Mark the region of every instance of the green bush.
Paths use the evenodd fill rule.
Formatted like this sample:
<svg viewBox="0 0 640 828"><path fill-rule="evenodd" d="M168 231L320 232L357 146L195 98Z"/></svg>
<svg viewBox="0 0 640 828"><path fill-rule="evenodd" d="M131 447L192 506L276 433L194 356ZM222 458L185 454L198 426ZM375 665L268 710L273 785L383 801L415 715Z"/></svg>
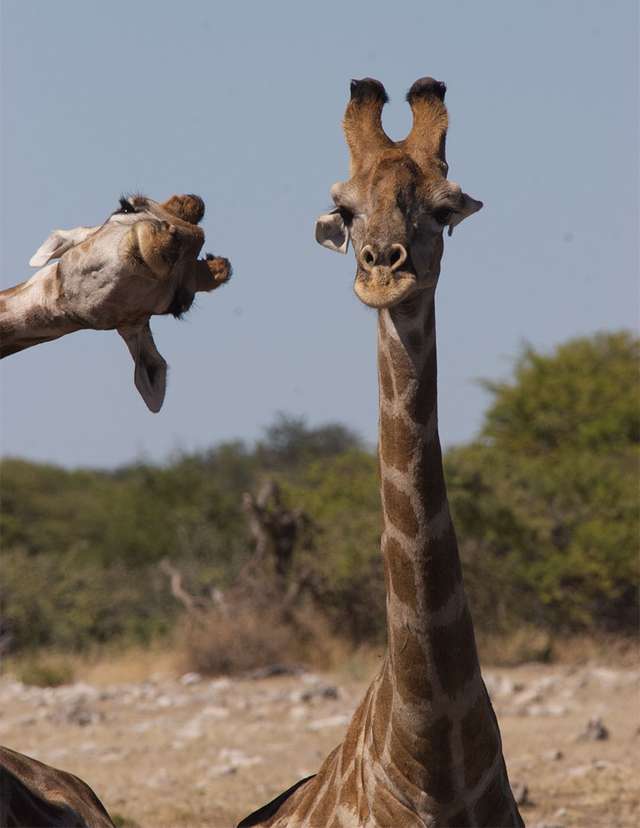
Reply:
<svg viewBox="0 0 640 828"><path fill-rule="evenodd" d="M547 357L527 348L516 365L514 382L490 385L494 398L486 416L484 429L478 442L449 452L447 460L450 494L471 593L480 616L528 618L539 625L567 629L634 630L637 624L638 540L639 536L638 463L640 458L639 341L624 332L572 340Z"/></svg>
<svg viewBox="0 0 640 828"><path fill-rule="evenodd" d="M314 525L314 543L298 548L293 576L311 575L315 607L333 631L353 642L380 641L384 638L384 588L379 542L381 524L376 459L348 428L334 424L309 429L302 419L279 416L253 448L235 441L158 466L136 464L111 472L65 469L13 459L3 461L0 471L0 643L9 636L15 651L47 646L75 650L112 640L147 641L171 628L181 610L157 564L166 557L179 567L191 594L207 596L212 587L225 590L235 583L253 552L241 503L244 491L256 491L266 476L279 480L287 507L304 510ZM548 356L527 348L517 362L511 382L486 384L493 396L479 439L449 451L444 459L450 496L474 617L481 630L493 631L523 624L554 630L634 631L637 627L638 535L638 464L640 448L639 341L624 331L571 340Z"/></svg>

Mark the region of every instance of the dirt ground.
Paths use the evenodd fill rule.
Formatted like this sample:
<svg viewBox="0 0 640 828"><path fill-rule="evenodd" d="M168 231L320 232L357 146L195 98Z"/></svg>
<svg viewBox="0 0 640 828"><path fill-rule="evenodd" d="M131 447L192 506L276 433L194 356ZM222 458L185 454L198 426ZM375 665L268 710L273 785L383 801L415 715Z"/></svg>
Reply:
<svg viewBox="0 0 640 828"><path fill-rule="evenodd" d="M290 675L254 678L209 680L194 674L172 675L168 671L151 673L148 679L115 683L96 674L88 681L55 688L26 687L7 674L0 678L0 742L81 776L92 786L120 825L227 828L305 775L312 774L329 751L341 738L349 718L366 687L366 678L347 673ZM527 825L562 828L606 826L636 828L640 823L640 670L614 669L591 663L580 666L533 666L487 669L483 672L499 717L512 785L524 801L520 808ZM590 719L601 720L586 730Z"/></svg>

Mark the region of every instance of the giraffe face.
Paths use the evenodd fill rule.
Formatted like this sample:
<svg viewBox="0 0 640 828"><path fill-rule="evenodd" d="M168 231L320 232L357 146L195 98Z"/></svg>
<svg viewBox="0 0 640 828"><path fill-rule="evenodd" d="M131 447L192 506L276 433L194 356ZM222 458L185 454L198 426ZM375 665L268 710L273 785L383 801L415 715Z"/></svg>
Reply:
<svg viewBox="0 0 640 828"><path fill-rule="evenodd" d="M207 261L198 261L198 255L204 242L204 232L198 225L204 214L204 202L196 195L173 196L162 204L140 194L120 199L120 206L99 226L54 231L29 261L34 266L41 266L58 257L55 278L58 287L56 302L58 309L72 318L78 327L96 329L117 329L125 341L135 361L135 384L151 411L159 411L164 397L167 365L155 347L149 325L150 315L171 313L178 318L190 308L196 292L213 290L228 279L232 271L227 259L207 256Z"/></svg>
<svg viewBox="0 0 640 828"><path fill-rule="evenodd" d="M354 176L349 182L335 184L331 192L339 216L354 249L357 267L354 285L355 294L366 304L374 308L390 307L409 297L417 290L434 289L438 279L443 248L443 229L466 211L467 215L481 207L477 201L474 207L456 184L448 181L438 169L427 175L405 151L392 149L386 151L367 173Z"/></svg>
<svg viewBox="0 0 640 828"><path fill-rule="evenodd" d="M31 264L38 266L59 257L58 274L63 290L64 300L89 328L109 329L147 321L150 315L169 313L179 315L189 309L197 288L192 282L189 266L196 261L204 240L204 233L197 223L204 215L204 203L196 196L174 196L162 205L142 195L121 198L119 206L102 225L92 228L77 228L67 231L54 231L31 259Z"/></svg>
<svg viewBox="0 0 640 828"><path fill-rule="evenodd" d="M356 258L355 294L366 304L375 308L392 307L409 298L417 291L434 289L438 279L443 248L443 230L448 225L450 234L455 225L482 207L482 203L463 193L459 185L446 179L447 167L444 157L444 137L446 130L446 110L443 103L444 86L428 78L416 83L408 95L414 114L414 126L408 138L400 142L392 142L382 130L379 117L387 95L379 82L366 79L352 83L352 97L345 116L345 131L351 154L351 176L348 181L335 184L330 190L336 209L319 218L316 225L316 240L330 249L345 253L351 240Z"/></svg>

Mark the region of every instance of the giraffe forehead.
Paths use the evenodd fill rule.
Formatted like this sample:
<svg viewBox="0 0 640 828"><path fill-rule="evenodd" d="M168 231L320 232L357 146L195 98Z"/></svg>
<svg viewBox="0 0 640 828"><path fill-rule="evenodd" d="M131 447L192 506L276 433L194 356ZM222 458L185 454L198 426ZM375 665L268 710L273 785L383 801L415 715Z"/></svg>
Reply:
<svg viewBox="0 0 640 828"><path fill-rule="evenodd" d="M441 164L435 162L429 165L418 165L408 152L395 148L386 151L366 170L359 172L350 179L348 185L361 196L367 195L372 200L385 202L392 199L400 203L428 201L449 190L449 183L446 178L446 173Z"/></svg>

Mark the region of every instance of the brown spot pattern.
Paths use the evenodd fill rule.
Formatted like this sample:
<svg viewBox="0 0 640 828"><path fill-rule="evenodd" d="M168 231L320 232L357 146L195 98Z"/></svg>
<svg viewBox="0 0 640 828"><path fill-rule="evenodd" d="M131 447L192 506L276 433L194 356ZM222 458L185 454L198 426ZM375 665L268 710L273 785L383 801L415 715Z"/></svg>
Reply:
<svg viewBox="0 0 640 828"><path fill-rule="evenodd" d="M419 379L416 392L408 402L407 407L408 413L412 420L422 425L426 425L436 406L437 398L437 384L436 351L434 346L428 357Z"/></svg>
<svg viewBox="0 0 640 828"><path fill-rule="evenodd" d="M393 483L383 478L382 489L383 487L384 507L385 516L389 519L394 526L406 535L412 538L416 536L418 532L418 522L412 505L409 497L398 489Z"/></svg>
<svg viewBox="0 0 640 828"><path fill-rule="evenodd" d="M308 817L310 821L310 825L317 826L320 828L324 828L327 824L334 810L337 800L337 787L335 784L335 765L330 777L327 781L323 795L316 799L316 803Z"/></svg>
<svg viewBox="0 0 640 828"><path fill-rule="evenodd" d="M400 417L387 414L381 409L380 416L380 452L384 463L402 471L406 471L412 458L415 443L415 439L410 430Z"/></svg>
<svg viewBox="0 0 640 828"><path fill-rule="evenodd" d="M366 824L370 814L370 810L368 801L362 786L356 783L357 807L358 817L361 825ZM362 767L357 767L357 779L362 777Z"/></svg>
<svg viewBox="0 0 640 828"><path fill-rule="evenodd" d="M410 382L415 382L415 372L411 361L402 344L396 339L389 338L388 345L389 352L394 374L398 396L403 396Z"/></svg>
<svg viewBox="0 0 640 828"><path fill-rule="evenodd" d="M382 754L386 738L391 713L392 697L393 692L389 675L388 668L383 673L376 694L374 712L372 718L372 731L373 741L378 757Z"/></svg>
<svg viewBox="0 0 640 828"><path fill-rule="evenodd" d="M351 767L348 773L343 779L341 789L341 799L345 799L345 793L346 791L346 796L351 802L353 799L354 793L356 789L357 779L357 770L355 765Z"/></svg>
<svg viewBox="0 0 640 828"><path fill-rule="evenodd" d="M379 377L381 393L385 400L392 402L395 396L393 382L388 359L384 353L380 350L379 355Z"/></svg>
<svg viewBox="0 0 640 828"><path fill-rule="evenodd" d="M392 650L392 663L396 679L396 689L405 703L411 704L417 700L421 702L428 701L432 696L431 686L427 672L425 650L418 636L405 625L401 628L395 627L391 620L390 625L390 634Z"/></svg>
<svg viewBox="0 0 640 828"><path fill-rule="evenodd" d="M430 540L424 552L424 562L425 576L422 580L424 602L427 612L433 612L439 610L447 603L462 580L462 572L454 530L451 524L445 534L437 540Z"/></svg>
<svg viewBox="0 0 640 828"><path fill-rule="evenodd" d="M446 488L442 465L442 455L438 436L436 434L433 439L424 443L422 447L416 469L416 487L420 493L421 499L424 505L425 516L428 521L438 515L444 504L446 497Z"/></svg>
<svg viewBox="0 0 640 828"><path fill-rule="evenodd" d="M447 696L452 697L473 678L477 671L477 657L472 623L469 609L465 606L457 620L447 626L431 628L428 633L429 644L443 691Z"/></svg>
<svg viewBox="0 0 640 828"><path fill-rule="evenodd" d="M300 798L296 800L297 791L285 802L285 806L290 803L290 807L286 810L279 810L277 816L279 817L288 813L309 813L315 801L322 786L327 760L325 760L322 767L317 775L310 780L299 789L301 791Z"/></svg>
<svg viewBox="0 0 640 828"><path fill-rule="evenodd" d="M512 821L510 817L504 818L508 812L508 803L505 796L503 777L503 773L497 773L496 775L476 804L474 809L475 817L478 825L484 828L498 828L502 825L511 825Z"/></svg>
<svg viewBox="0 0 640 828"><path fill-rule="evenodd" d="M453 785L452 760L450 745L452 723L446 716L442 716L408 732L394 722L389 743L393 762L401 773L420 791L424 791L427 795L440 803L446 803L451 801L455 793Z"/></svg>
<svg viewBox="0 0 640 828"><path fill-rule="evenodd" d="M409 556L395 539L387 537L384 544L385 568L388 572L391 596L395 597L413 609L416 609L416 586L413 562Z"/></svg>
<svg viewBox="0 0 640 828"><path fill-rule="evenodd" d="M363 705L361 704L353 717L348 729L341 747L342 759L342 768L345 769L349 768L354 760L358 744L359 731L361 726ZM365 702L368 697L368 693L365 700Z"/></svg>
<svg viewBox="0 0 640 828"><path fill-rule="evenodd" d="M483 773L494 761L500 749L497 727L491 712L490 704L485 690L471 709L461 720L462 740L465 747L465 783L467 787L471 788L478 784Z"/></svg>
<svg viewBox="0 0 640 828"><path fill-rule="evenodd" d="M390 826L406 828L422 828L424 824L423 820L419 818L414 811L410 809L388 790L380 787L377 791L372 803L372 815L376 821L376 824L382 826Z"/></svg>

